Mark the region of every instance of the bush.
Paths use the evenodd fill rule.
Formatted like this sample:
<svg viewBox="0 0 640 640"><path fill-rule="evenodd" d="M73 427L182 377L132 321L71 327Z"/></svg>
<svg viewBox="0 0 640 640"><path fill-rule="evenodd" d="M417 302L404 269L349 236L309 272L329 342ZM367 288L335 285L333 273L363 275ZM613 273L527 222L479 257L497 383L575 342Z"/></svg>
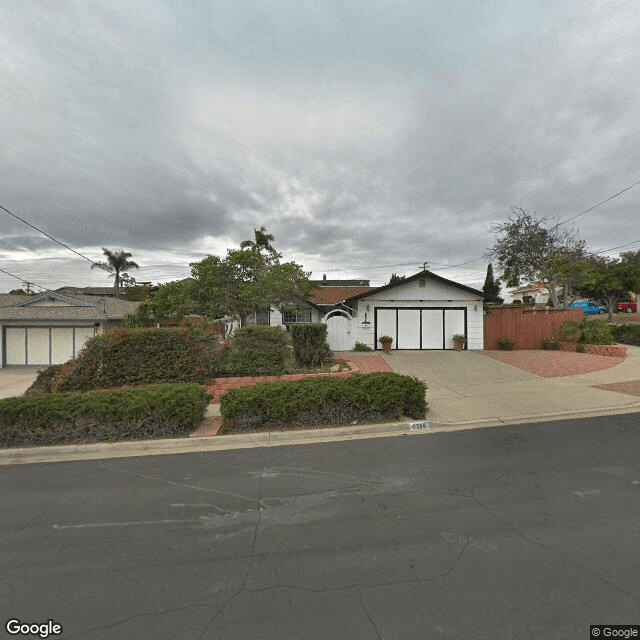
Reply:
<svg viewBox="0 0 640 640"><path fill-rule="evenodd" d="M200 385L183 383L139 387L121 391L97 391L85 393L60 393L47 395L15 397L0 400L0 446L6 447L96 442L116 439L125 440L154 438L187 434L195 428L202 419L209 397Z"/></svg>
<svg viewBox="0 0 640 640"><path fill-rule="evenodd" d="M217 336L198 327L191 329L119 329L109 334L97 336L89 340L77 359L42 372L27 393L40 393L85 390L135 384L166 382L192 382L205 383L215 377L247 375L280 375L284 370L287 336L281 329L266 327L248 327L240 330L228 346L219 343Z"/></svg>
<svg viewBox="0 0 640 640"><path fill-rule="evenodd" d="M373 422L399 418L404 414L418 419L424 417L427 406L425 399L426 385L416 378L393 373L355 374L347 379L332 377L320 377L291 382L267 382L228 391L221 399L220 407L224 422L224 429L237 431L271 429L290 426L312 427L328 423Z"/></svg>
<svg viewBox="0 0 640 640"><path fill-rule="evenodd" d="M236 331L223 360L224 376L280 375L284 372L285 362L288 356L289 335L278 327L254 325L241 328Z"/></svg>
<svg viewBox="0 0 640 640"><path fill-rule="evenodd" d="M308 324L295 324L291 326L291 333L293 341L293 346L294 356L298 364L302 366L309 366L318 365L330 361L333 355L326 341L327 333L327 325L318 323L310 323Z"/></svg>
<svg viewBox="0 0 640 640"><path fill-rule="evenodd" d="M360 352L370 352L374 350L367 345L361 342L356 342L354 346L353 351Z"/></svg>
<svg viewBox="0 0 640 640"><path fill-rule="evenodd" d="M640 324L624 324L611 327L614 340L619 343L640 346Z"/></svg>
<svg viewBox="0 0 640 640"><path fill-rule="evenodd" d="M596 319L586 319L579 321L568 320L561 325L558 330L558 334L577 341L579 345L592 344L608 345L613 343L613 338L611 330L604 320Z"/></svg>

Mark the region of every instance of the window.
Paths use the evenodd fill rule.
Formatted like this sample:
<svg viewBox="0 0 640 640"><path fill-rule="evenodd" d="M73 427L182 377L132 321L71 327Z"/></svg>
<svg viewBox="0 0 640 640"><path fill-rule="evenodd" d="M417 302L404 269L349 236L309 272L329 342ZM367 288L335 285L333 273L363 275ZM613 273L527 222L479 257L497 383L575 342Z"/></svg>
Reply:
<svg viewBox="0 0 640 640"><path fill-rule="evenodd" d="M270 313L269 308L265 310L259 310L247 316L246 325L270 325Z"/></svg>
<svg viewBox="0 0 640 640"><path fill-rule="evenodd" d="M295 313L283 313L283 318L282 322L287 325L290 324L311 323L311 309L303 312Z"/></svg>

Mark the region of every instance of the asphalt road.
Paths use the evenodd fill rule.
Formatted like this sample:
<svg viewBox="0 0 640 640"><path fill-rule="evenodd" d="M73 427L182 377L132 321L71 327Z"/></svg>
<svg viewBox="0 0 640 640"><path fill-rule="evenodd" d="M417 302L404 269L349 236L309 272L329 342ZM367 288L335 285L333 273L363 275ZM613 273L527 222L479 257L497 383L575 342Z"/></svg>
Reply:
<svg viewBox="0 0 640 640"><path fill-rule="evenodd" d="M6 467L0 467L1 621L14 617L24 623L41 623L51 619L64 627L61 639L290 639L441 638L468 639L589 638L589 624L640 624L640 414L613 417L327 444L208 453Z"/></svg>

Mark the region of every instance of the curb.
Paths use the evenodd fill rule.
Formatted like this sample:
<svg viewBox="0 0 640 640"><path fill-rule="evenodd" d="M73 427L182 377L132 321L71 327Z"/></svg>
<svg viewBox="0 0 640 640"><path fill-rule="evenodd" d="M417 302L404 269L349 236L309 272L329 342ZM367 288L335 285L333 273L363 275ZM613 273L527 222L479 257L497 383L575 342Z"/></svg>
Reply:
<svg viewBox="0 0 640 640"><path fill-rule="evenodd" d="M411 430L409 421L284 432L267 432L193 438L185 438L45 447L16 448L0 450L0 466L101 459L136 457L253 448L325 443L399 436L411 436L485 428L510 426L577 418L587 418L640 412L640 400L634 403L599 409L538 414L527 417L518 416L461 421L455 423L433 422L428 429Z"/></svg>

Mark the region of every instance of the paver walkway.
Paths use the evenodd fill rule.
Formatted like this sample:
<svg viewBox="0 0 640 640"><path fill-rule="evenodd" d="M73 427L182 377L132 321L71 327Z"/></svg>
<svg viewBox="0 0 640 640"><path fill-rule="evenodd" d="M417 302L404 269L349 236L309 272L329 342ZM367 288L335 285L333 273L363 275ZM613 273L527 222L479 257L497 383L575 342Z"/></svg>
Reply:
<svg viewBox="0 0 640 640"><path fill-rule="evenodd" d="M571 352L536 350L522 350L508 351L491 350L480 352L486 356L542 377L548 378L584 374L605 370L623 362L625 358Z"/></svg>
<svg viewBox="0 0 640 640"><path fill-rule="evenodd" d="M632 381L597 385L594 387L601 389L636 396L640 396L640 380L634 380Z"/></svg>

